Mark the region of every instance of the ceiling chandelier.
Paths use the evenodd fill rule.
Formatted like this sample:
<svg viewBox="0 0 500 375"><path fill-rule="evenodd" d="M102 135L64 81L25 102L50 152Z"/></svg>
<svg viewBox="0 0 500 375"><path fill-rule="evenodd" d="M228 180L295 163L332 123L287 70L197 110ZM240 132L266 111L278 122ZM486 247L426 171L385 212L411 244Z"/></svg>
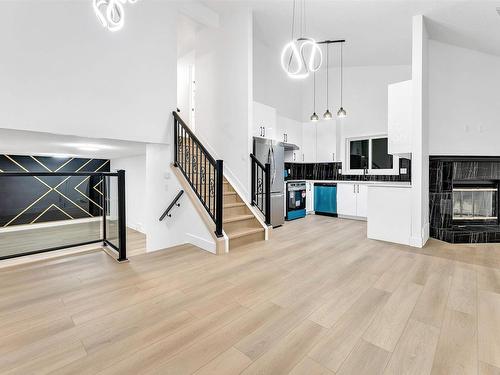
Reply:
<svg viewBox="0 0 500 375"><path fill-rule="evenodd" d="M124 11L123 4L129 3L132 4L136 3L139 0L93 0L93 8L95 12L97 17L104 27L113 32L117 31L123 28L124 22Z"/></svg>
<svg viewBox="0 0 500 375"><path fill-rule="evenodd" d="M306 31L305 0L294 0L293 5L291 39L284 47L281 56L281 63L283 70L287 73L290 78L301 79L308 77L310 73L313 73L320 69L322 62L322 52L317 42L313 39L304 36ZM296 13L299 21L299 37L295 37L295 27ZM296 12L296 2L298 1L300 8L298 12Z"/></svg>

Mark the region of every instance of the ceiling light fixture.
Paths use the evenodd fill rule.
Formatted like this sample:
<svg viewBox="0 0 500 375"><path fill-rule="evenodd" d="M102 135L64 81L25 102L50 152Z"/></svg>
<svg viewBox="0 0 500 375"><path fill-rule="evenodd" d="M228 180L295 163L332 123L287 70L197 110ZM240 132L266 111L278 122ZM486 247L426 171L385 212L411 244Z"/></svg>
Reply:
<svg viewBox="0 0 500 375"><path fill-rule="evenodd" d="M93 0L93 8L95 13L97 17L104 27L113 32L117 31L123 28L124 24L124 11L123 4L129 3L132 4L136 3L139 0Z"/></svg>
<svg viewBox="0 0 500 375"><path fill-rule="evenodd" d="M319 70L322 64L322 51L318 44L314 39L305 37L305 27L306 23L305 12L305 0L297 0L301 3L300 18L300 37L295 38L296 0L293 1L292 24L291 41L284 45L281 56L281 66L290 78L301 79L308 77L310 73Z"/></svg>
<svg viewBox="0 0 500 375"><path fill-rule="evenodd" d="M312 122L316 122L319 120L319 116L318 116L315 111L316 105L315 107L316 101L315 102L316 97L315 94L316 90L316 86L315 71L313 74L313 113L310 118L310 119Z"/></svg>
<svg viewBox="0 0 500 375"><path fill-rule="evenodd" d="M338 118L344 118L348 115L343 107L343 56L343 43L340 43L340 108L337 113Z"/></svg>
<svg viewBox="0 0 500 375"><path fill-rule="evenodd" d="M329 44L327 44L326 49L327 47L326 53L327 57L326 62L326 100L327 108L323 116L324 120L331 120L333 116L332 117L332 113L329 110Z"/></svg>

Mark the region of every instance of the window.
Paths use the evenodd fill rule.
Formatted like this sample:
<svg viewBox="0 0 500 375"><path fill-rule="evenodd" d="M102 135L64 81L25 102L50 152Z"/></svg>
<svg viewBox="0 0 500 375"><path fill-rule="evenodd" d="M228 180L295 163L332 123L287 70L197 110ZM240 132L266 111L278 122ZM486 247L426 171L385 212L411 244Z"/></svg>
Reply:
<svg viewBox="0 0 500 375"><path fill-rule="evenodd" d="M371 169L393 169L393 156L388 153L388 138L377 138L371 140L372 144L372 148Z"/></svg>
<svg viewBox="0 0 500 375"><path fill-rule="evenodd" d="M348 139L347 144L348 148L347 153L348 158L347 173L360 174L367 169L369 174L397 174L399 162L398 158L388 153L388 138L385 136L373 136L369 137Z"/></svg>
<svg viewBox="0 0 500 375"><path fill-rule="evenodd" d="M363 169L368 168L369 150L369 139L363 140L355 140L350 142L350 169Z"/></svg>

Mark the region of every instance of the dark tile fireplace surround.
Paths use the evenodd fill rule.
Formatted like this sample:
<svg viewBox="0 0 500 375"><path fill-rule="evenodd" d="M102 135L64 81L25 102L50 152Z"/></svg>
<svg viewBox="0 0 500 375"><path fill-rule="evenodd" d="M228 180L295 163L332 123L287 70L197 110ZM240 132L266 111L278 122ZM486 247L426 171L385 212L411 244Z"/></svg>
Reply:
<svg viewBox="0 0 500 375"><path fill-rule="evenodd" d="M429 185L430 193L429 197L430 211L430 236L437 239L452 243L489 243L500 242L499 199L500 173L500 157L485 157L431 156L429 167Z"/></svg>

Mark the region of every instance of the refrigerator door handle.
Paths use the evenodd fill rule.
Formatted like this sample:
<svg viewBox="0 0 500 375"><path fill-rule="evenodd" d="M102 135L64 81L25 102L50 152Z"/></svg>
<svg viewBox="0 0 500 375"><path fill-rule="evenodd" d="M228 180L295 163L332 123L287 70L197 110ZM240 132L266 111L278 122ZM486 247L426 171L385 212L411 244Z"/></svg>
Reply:
<svg viewBox="0 0 500 375"><path fill-rule="evenodd" d="M271 166L272 170L272 174L271 185L275 185L274 184L276 177L276 165L274 153L274 148L272 145L271 149L272 161Z"/></svg>

